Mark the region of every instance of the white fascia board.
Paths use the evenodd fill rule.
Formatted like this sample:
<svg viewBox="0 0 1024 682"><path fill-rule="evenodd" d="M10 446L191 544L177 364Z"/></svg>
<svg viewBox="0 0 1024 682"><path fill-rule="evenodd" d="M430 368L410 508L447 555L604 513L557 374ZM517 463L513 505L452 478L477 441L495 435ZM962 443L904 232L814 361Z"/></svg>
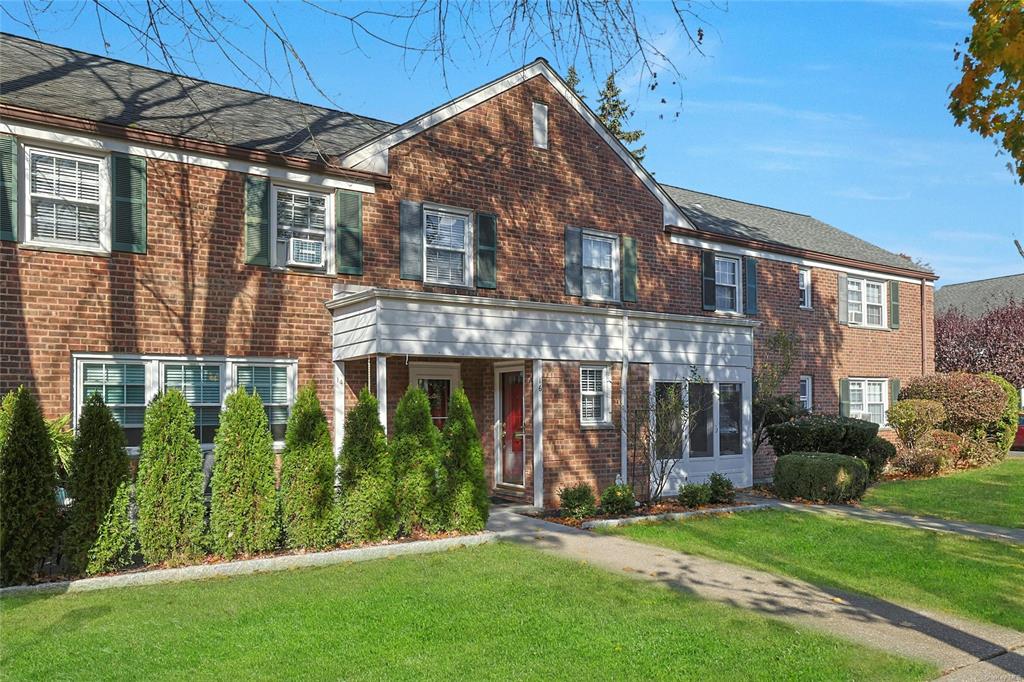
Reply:
<svg viewBox="0 0 1024 682"><path fill-rule="evenodd" d="M414 136L537 76L542 76L599 135L663 205L663 218L665 225L696 229L674 202L654 179L632 156L619 140L612 135L576 94L569 89L544 60L537 60L523 68L468 93L442 106L428 112L375 139L370 141L341 157L340 162L343 167L384 174L388 174L388 150Z"/></svg>
<svg viewBox="0 0 1024 682"><path fill-rule="evenodd" d="M73 150L109 153L114 152L161 160L231 171L266 177L276 180L318 187L326 187L373 194L376 190L372 183L346 180L315 173L307 173L279 167L256 164L241 160L195 153L143 144L136 142L107 137L65 131L28 124L0 121L0 132L18 137L20 141L61 146Z"/></svg>
<svg viewBox="0 0 1024 682"><path fill-rule="evenodd" d="M822 269L826 269L853 275L920 285L923 280L927 286L934 286L934 282L923 278L913 278L864 269L852 268L816 260L803 258L754 248L716 242L706 239L684 235L672 234L671 239L672 243L718 252L742 256L749 256L781 262Z"/></svg>

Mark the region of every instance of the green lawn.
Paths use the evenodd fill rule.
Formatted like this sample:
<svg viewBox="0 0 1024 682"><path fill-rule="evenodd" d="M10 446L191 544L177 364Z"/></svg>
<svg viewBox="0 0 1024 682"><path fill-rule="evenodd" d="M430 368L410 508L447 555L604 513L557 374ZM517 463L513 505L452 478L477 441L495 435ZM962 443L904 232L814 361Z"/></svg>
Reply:
<svg viewBox="0 0 1024 682"><path fill-rule="evenodd" d="M883 482L871 488L863 500L864 506L907 514L926 515L970 522L1017 528L1024 528L1024 458L1005 460L997 465L930 479Z"/></svg>
<svg viewBox="0 0 1024 682"><path fill-rule="evenodd" d="M658 524L640 524L608 530L640 541L799 578L814 583L878 597L896 603L946 611L1024 631L1024 547L1001 542L971 539L949 534L843 519L801 511L784 512L771 510Z"/></svg>
<svg viewBox="0 0 1024 682"><path fill-rule="evenodd" d="M57 596L0 598L0 665L4 679L241 679L274 678L357 679L736 679L738 674L750 679L925 679L936 672L930 665L902 659L724 605L705 602L664 588L510 545L497 544L439 554L238 578Z"/></svg>

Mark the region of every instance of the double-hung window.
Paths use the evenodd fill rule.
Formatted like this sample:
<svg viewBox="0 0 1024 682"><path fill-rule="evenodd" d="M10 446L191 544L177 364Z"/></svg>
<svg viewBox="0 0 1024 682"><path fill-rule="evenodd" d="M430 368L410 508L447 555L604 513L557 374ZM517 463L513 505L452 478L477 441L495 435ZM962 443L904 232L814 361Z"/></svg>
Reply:
<svg viewBox="0 0 1024 682"><path fill-rule="evenodd" d="M83 400L87 400L92 394L99 394L123 428L126 447L139 447L141 440L146 401L146 367L143 363L99 362L87 362L82 365Z"/></svg>
<svg viewBox="0 0 1024 682"><path fill-rule="evenodd" d="M715 256L715 285L716 311L738 312L740 308L740 288L739 284L740 262L738 258L722 256Z"/></svg>
<svg viewBox="0 0 1024 682"><path fill-rule="evenodd" d="M856 418L873 422L881 426L885 426L888 407L888 381L884 379L849 379L850 416Z"/></svg>
<svg viewBox="0 0 1024 682"><path fill-rule="evenodd" d="M263 402L274 441L284 442L289 414L289 390L288 367L280 365L237 365L235 383L237 387L245 389L248 393L258 395Z"/></svg>
<svg viewBox="0 0 1024 682"><path fill-rule="evenodd" d="M105 159L58 151L26 147L25 152L26 175L28 180L27 199L29 242L39 244L52 244L96 250L106 250L109 246L107 237L105 208L107 173Z"/></svg>
<svg viewBox="0 0 1024 682"><path fill-rule="evenodd" d="M222 380L221 365L200 363L188 364L173 363L163 365L163 389L176 389L182 392L195 414L195 435L201 444L208 445L214 443L214 436L218 427L222 401Z"/></svg>
<svg viewBox="0 0 1024 682"><path fill-rule="evenodd" d="M847 300L848 320L851 325L856 325L881 328L885 326L885 283L877 281L850 277L847 280Z"/></svg>
<svg viewBox="0 0 1024 682"><path fill-rule="evenodd" d="M275 265L291 267L320 272L328 272L332 254L332 228L330 195L274 185L273 190L273 222L275 234Z"/></svg>
<svg viewBox="0 0 1024 682"><path fill-rule="evenodd" d="M813 378L809 375L802 375L799 379L799 401L802 408L807 412L811 412L813 407Z"/></svg>
<svg viewBox="0 0 1024 682"><path fill-rule="evenodd" d="M585 299L605 301L618 301L619 281L619 245L617 237L585 230L582 235L582 294Z"/></svg>
<svg viewBox="0 0 1024 682"><path fill-rule="evenodd" d="M580 391L581 395L580 410L580 420L582 425L609 425L611 408L610 401L611 396L609 367L605 366L582 366L580 370Z"/></svg>
<svg viewBox="0 0 1024 682"><path fill-rule="evenodd" d="M465 214L433 208L425 207L423 212L424 218L424 281L430 283L459 286L471 286L471 231L469 214Z"/></svg>
<svg viewBox="0 0 1024 682"><path fill-rule="evenodd" d="M802 308L811 308L811 270L806 268L802 268L798 271L799 305Z"/></svg>

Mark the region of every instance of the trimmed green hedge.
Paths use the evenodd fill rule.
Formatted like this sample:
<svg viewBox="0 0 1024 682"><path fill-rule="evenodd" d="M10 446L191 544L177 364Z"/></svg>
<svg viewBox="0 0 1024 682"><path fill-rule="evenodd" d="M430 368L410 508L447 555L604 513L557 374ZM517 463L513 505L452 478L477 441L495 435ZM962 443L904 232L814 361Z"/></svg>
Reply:
<svg viewBox="0 0 1024 682"><path fill-rule="evenodd" d="M386 437L379 419L379 401L364 387L360 392L356 406L348 413L345 423L344 438L339 464L342 489L340 503L342 533L347 540L359 542L371 542L392 539L398 534L398 519L395 494L394 469Z"/></svg>
<svg viewBox="0 0 1024 682"><path fill-rule="evenodd" d="M399 401L395 415L395 437L390 444L396 473L396 496L400 531L410 535L420 531L435 533L448 527L443 495L447 487L447 470L444 465L445 455L440 432L434 424L431 415L429 399L424 391L415 387L410 387Z"/></svg>
<svg viewBox="0 0 1024 682"><path fill-rule="evenodd" d="M869 480L869 467L865 461L856 457L832 453L800 452L781 456L777 459L774 475L774 488L779 497L789 499L801 499L834 503L858 499L865 493Z"/></svg>
<svg viewBox="0 0 1024 682"><path fill-rule="evenodd" d="M795 452L830 452L854 456L860 456L867 451L878 431L878 425L868 421L851 418L820 415L812 415L772 426L769 430L769 438L775 454L780 456Z"/></svg>
<svg viewBox="0 0 1024 682"><path fill-rule="evenodd" d="M320 549L332 546L337 541L338 527L334 491L335 461L328 423L317 394L315 384L309 382L299 390L289 418L281 460L281 512L285 541L288 547Z"/></svg>

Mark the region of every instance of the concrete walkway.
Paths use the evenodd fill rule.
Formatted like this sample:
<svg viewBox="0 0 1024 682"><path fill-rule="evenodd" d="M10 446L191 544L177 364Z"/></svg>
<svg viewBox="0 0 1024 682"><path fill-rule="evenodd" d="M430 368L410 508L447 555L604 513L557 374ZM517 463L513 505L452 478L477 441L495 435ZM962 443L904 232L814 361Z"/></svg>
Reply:
<svg viewBox="0 0 1024 682"><path fill-rule="evenodd" d="M600 535L520 515L502 507L492 508L488 529L499 533L502 538L625 575L662 584L685 593L755 611L904 656L931 661L958 680L1015 680L1024 676L1024 633L873 599L813 585L800 581L697 556L692 556L614 536Z"/></svg>
<svg viewBox="0 0 1024 682"><path fill-rule="evenodd" d="M862 521L884 523L918 529L957 534L991 540L996 540L1018 544L1024 544L1024 529L1020 529L971 523L926 516L915 516L842 505L810 504L798 504L775 499L744 495L737 498L747 502L754 502L776 508L807 512L828 514Z"/></svg>

